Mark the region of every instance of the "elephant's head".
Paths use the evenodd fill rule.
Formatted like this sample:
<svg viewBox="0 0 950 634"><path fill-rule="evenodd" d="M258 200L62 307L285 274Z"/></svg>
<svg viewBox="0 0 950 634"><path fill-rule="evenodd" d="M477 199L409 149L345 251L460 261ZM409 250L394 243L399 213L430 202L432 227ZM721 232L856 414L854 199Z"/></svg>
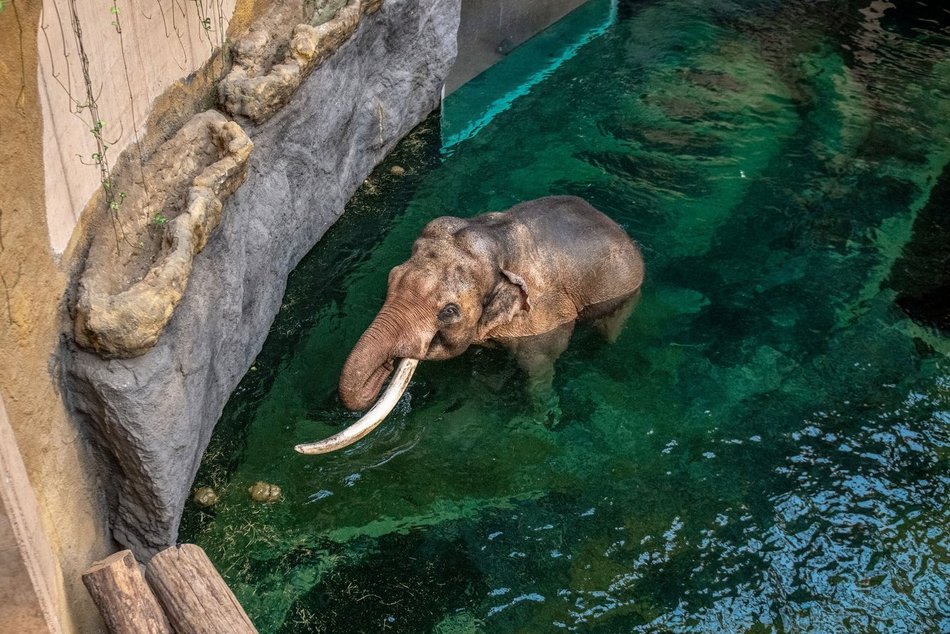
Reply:
<svg viewBox="0 0 950 634"><path fill-rule="evenodd" d="M393 368L395 359L440 360L460 356L472 343L486 339L493 330L508 323L520 312L531 310L528 289L523 278L505 269L505 247L491 234L491 222L474 225L460 218L442 217L429 223L414 244L410 259L392 269L389 275L387 297L382 308L349 355L340 377L339 392L345 406L353 410L363 410L372 404Z"/></svg>

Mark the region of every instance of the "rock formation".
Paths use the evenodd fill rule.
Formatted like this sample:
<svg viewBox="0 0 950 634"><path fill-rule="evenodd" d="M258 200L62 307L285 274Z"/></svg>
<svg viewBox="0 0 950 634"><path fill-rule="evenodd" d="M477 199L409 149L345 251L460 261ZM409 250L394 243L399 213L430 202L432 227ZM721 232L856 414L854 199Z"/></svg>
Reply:
<svg viewBox="0 0 950 634"><path fill-rule="evenodd" d="M186 290L194 256L203 249L220 220L224 200L234 192L245 179L247 161L253 145L239 125L214 110L196 115L156 152L140 170L141 178L121 207L110 211L114 216L115 232L101 232L94 237L79 285L79 294L74 317L76 342L104 356L126 358L141 355L155 344ZM156 234L160 234L159 245L147 245Z"/></svg>
<svg viewBox="0 0 950 634"><path fill-rule="evenodd" d="M234 46L234 66L228 75L219 84L219 99L230 114L247 116L259 123L269 118L287 102L304 79L352 36L364 15L376 13L383 0L349 0L332 19L316 26L304 23L295 26L287 42L279 42L267 28L253 29ZM274 13L284 9L279 4L274 7Z"/></svg>
<svg viewBox="0 0 950 634"><path fill-rule="evenodd" d="M438 105L442 85L455 57L460 0L385 0L377 12L364 14L352 35L304 80L282 108L263 124L245 128L255 147L248 161L246 182L225 203L218 228L192 262L188 288L155 345L136 358L107 359L66 341L63 353L65 392L71 407L93 436L110 505L113 536L143 559L175 541L179 519L205 447L227 399L260 350L281 302L288 274L341 213L348 198L399 140Z"/></svg>

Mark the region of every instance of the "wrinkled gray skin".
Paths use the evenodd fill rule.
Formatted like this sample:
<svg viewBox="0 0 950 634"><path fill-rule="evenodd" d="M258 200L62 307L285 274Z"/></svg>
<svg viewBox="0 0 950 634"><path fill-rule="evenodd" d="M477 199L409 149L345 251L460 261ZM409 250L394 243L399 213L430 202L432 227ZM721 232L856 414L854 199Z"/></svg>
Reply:
<svg viewBox="0 0 950 634"><path fill-rule="evenodd" d="M564 351L577 320L591 320L607 339L613 341L636 302L644 276L644 265L639 248L616 223L578 197L546 197L522 203L504 212L487 213L469 220L452 217L439 217L428 224L414 243L410 260L390 270L386 302L347 358L340 378L339 393L346 408L362 411L373 404L396 359L442 360L460 355L471 345L499 345L511 350L536 384L550 384L554 360Z"/></svg>

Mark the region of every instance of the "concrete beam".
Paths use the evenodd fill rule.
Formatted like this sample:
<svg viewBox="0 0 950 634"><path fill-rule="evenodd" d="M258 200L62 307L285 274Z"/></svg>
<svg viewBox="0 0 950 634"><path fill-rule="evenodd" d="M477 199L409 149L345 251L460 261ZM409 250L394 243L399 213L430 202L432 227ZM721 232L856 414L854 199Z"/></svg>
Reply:
<svg viewBox="0 0 950 634"><path fill-rule="evenodd" d="M40 525L36 499L3 404L0 398L0 632L60 633L62 629L57 617L54 589L60 586L61 573L48 540Z"/></svg>

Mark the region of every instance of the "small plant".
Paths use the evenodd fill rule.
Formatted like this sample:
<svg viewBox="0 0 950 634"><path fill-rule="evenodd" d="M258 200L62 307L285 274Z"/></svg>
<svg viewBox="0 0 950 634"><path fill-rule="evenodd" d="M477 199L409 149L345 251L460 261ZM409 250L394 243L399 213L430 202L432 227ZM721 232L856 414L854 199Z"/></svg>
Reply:
<svg viewBox="0 0 950 634"><path fill-rule="evenodd" d="M116 32L121 33L121 25L119 19L120 10L116 4L114 0L110 12L116 18L112 21L112 25L116 30Z"/></svg>
<svg viewBox="0 0 950 634"><path fill-rule="evenodd" d="M107 178L101 181L103 187L106 193L109 208L113 213L117 213L122 203L126 197L126 193L121 191L119 192L114 192L112 181ZM93 157L98 164L101 160L101 157L97 157L94 153Z"/></svg>
<svg viewBox="0 0 950 634"><path fill-rule="evenodd" d="M154 216L152 221L156 226L163 227L168 223L169 219L163 213L159 212Z"/></svg>

